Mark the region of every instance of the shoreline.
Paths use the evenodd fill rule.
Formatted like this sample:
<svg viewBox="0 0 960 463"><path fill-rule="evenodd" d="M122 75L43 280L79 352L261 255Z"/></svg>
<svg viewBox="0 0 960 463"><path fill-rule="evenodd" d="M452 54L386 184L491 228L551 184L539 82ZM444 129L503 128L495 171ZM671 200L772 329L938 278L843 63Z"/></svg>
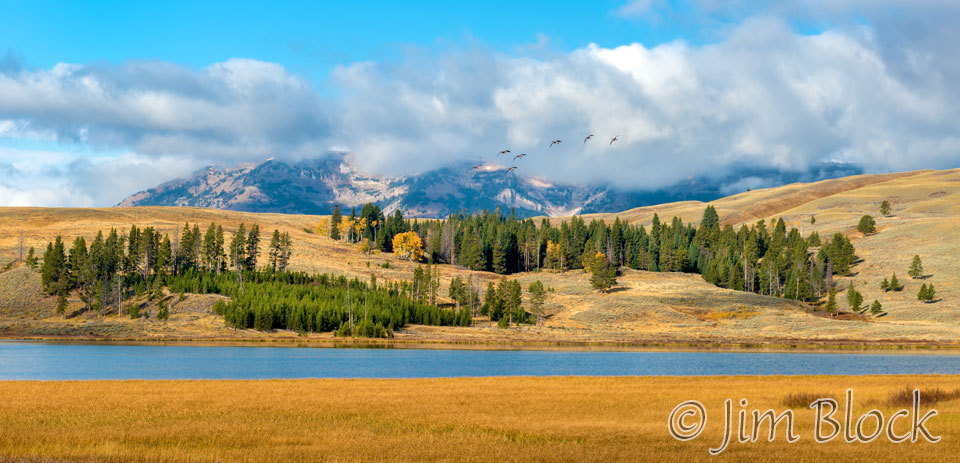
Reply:
<svg viewBox="0 0 960 463"><path fill-rule="evenodd" d="M809 352L824 353L899 353L960 354L960 343L932 342L901 343L878 341L805 341L793 343L771 341L745 342L690 342L596 341L458 340L323 338L299 338L285 337L250 339L173 337L169 338L111 338L91 336L14 336L0 335L0 341L75 344L235 347L337 348L384 349L477 350L505 350L627 352L716 352L799 353Z"/></svg>

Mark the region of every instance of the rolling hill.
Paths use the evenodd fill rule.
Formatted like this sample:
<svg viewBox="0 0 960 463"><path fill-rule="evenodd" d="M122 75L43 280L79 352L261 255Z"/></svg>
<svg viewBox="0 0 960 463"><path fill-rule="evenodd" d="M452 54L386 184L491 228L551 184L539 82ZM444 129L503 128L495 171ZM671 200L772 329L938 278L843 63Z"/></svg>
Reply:
<svg viewBox="0 0 960 463"><path fill-rule="evenodd" d="M852 238L860 259L851 276L838 278L840 308L847 308L843 291L852 280L868 302L882 302L886 315L876 318L865 316L834 317L812 312L807 304L713 287L697 275L624 271L618 289L610 294L593 293L583 272L533 272L514 275L524 286L537 279L555 290L547 296L547 317L541 325L501 330L482 321L470 328L413 327L398 334L398 339L419 342L606 342L636 344L684 343L689 344L960 344L960 215L960 169L857 176L750 191L708 202L685 201L627 210L616 214L592 214L585 217L612 221L615 217L635 223L649 223L654 213L667 220L676 215L687 221L698 221L707 203L716 207L722 222L736 226L781 217L807 234L817 231L822 237L839 231ZM184 223L221 223L229 232L242 222L289 231L295 243L292 268L390 280L409 279L414 265L383 254L364 256L349 245L311 233L319 216L241 212L182 207L134 207L95 209L0 208L0 265L13 259L21 231L27 246L41 247L58 234L91 236L100 229L151 225L171 234ZM207 311L213 302L192 294L175 307L168 326L156 321L133 321L114 316L62 319L52 315L53 300L37 295L37 275L20 265L0 273L0 332L9 335L55 335L166 338L296 338L295 333L233 333ZM453 276L471 274L484 285L499 276L443 265L441 272L444 288ZM871 214L877 219L878 233L863 237L854 227L863 214ZM913 254L922 256L926 273L923 280L911 280L906 273ZM919 302L915 295L922 282L937 284L937 303ZM882 292L878 283L895 272L907 286L903 292ZM881 217L876 209L885 198L894 209L889 217Z"/></svg>

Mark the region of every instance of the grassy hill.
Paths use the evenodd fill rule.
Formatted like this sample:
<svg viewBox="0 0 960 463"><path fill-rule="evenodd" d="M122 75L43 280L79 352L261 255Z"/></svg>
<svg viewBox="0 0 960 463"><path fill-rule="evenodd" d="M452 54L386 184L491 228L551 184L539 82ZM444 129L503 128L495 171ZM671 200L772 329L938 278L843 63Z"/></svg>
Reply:
<svg viewBox="0 0 960 463"><path fill-rule="evenodd" d="M609 295L591 292L586 275L579 271L514 274L525 286L536 278L555 290L547 296L547 317L540 325L501 330L481 320L472 328L412 327L398 334L398 339L415 341L494 342L602 342L625 343L761 344L960 343L960 228L960 169L860 176L746 192L711 202L723 222L738 226L780 217L807 235L816 230L823 238L838 231L851 237L861 259L852 276L839 278L838 288L844 289L852 279L868 303L878 299L887 315L877 318L852 316L832 317L810 312L807 304L718 288L703 281L698 275L653 273L628 270L619 278L620 286ZM330 272L366 278L375 273L380 280L410 279L414 265L385 254L363 256L352 245L336 242L312 232L319 216L245 213L193 208L148 207L89 209L0 208L0 267L15 259L19 235L39 251L58 234L70 239L79 234L90 238L100 229L152 226L172 235L185 223L219 223L230 232L241 223L256 223L269 234L274 228L290 232L295 246L290 268L312 272ZM8 335L61 335L139 338L257 338L295 337L294 333L233 332L209 312L211 296L191 295L173 305L170 322L132 320L114 315L99 317L86 315L63 319L52 314L53 300L39 295L39 276L16 263L0 274L0 331ZM685 222L698 222L707 203L689 201L634 209L617 214L596 214L583 217L649 224L655 212L665 221L679 215ZM910 280L906 271L914 254L921 255L927 275L922 282L936 284L938 302L926 305L915 298L922 280ZM499 276L442 265L443 294L451 277L471 274L484 285ZM860 216L871 213L877 221L878 233L863 237L855 228ZM895 272L907 287L901 293L881 292L879 282ZM892 206L892 216L881 217L877 208L885 198ZM308 339L329 339L327 335L310 335ZM846 308L843 290L837 300Z"/></svg>

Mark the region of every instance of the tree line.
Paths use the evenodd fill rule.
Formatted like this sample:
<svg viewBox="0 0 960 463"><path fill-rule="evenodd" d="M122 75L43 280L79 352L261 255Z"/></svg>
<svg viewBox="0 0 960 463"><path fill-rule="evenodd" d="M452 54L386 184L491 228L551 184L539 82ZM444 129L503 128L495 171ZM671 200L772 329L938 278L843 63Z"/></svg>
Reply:
<svg viewBox="0 0 960 463"><path fill-rule="evenodd" d="M622 267L657 272L681 272L698 273L706 280L720 287L806 301L819 300L833 285L833 275L847 275L857 259L853 244L839 232L822 241L816 231L805 239L795 227L788 229L782 219L758 222L735 229L730 224L721 226L715 207L707 206L699 225L685 224L676 216L667 224L654 214L650 227L630 224L617 218L611 224L595 219L588 223L576 216L557 225L544 218L538 226L532 219L518 219L512 211L506 216L498 210L472 214L458 213L441 220L413 221L403 219L399 210L392 215L382 229L374 233L369 224L383 217L378 206L364 205L359 215L351 210L351 217L374 218L352 238L334 234L336 215L329 222L319 224L330 228L329 235L349 240L375 236L375 246L386 252L392 251L393 235L413 232L424 244L424 257L429 262L450 264L504 275L538 269L568 270L583 269L590 271L594 287L602 291L615 282L615 270Z"/></svg>
<svg viewBox="0 0 960 463"><path fill-rule="evenodd" d="M392 337L393 331L411 323L429 325L468 326L473 322L469 310L449 311L416 299L414 285L405 281L379 284L374 275L369 283L340 276L287 271L275 272L269 270L214 273L192 269L182 274L167 277L166 282L172 292L224 295L230 298L215 303L214 312L224 316L226 325L241 329L251 328L261 331L285 329L301 332L334 332L340 336Z"/></svg>
<svg viewBox="0 0 960 463"><path fill-rule="evenodd" d="M439 286L439 272L427 270L432 277L424 279L419 271L413 280L378 284L374 275L369 283L326 274L314 275L287 270L293 246L289 233L274 230L267 248L267 260L263 263L259 225L240 224L227 244L222 225L210 224L205 233L196 225L186 225L173 239L154 228L132 226L128 234L112 229L106 234L100 231L89 245L84 237L77 236L68 250L61 235L49 243L39 264L43 291L58 296L58 312L63 314L68 294L76 292L88 310L102 311L115 304L120 314L125 299L142 296L158 304L157 318L163 320L169 316L169 309L163 296L164 286L172 293L220 294L229 297L214 304L214 312L223 316L226 324L235 328L266 331L288 329L300 332L332 331L340 335L385 337L409 323L436 325L469 326L472 322L471 310L441 310L436 305L436 293ZM128 305L127 310L133 317L150 316L137 305Z"/></svg>
<svg viewBox="0 0 960 463"><path fill-rule="evenodd" d="M121 233L114 227L107 234L100 230L89 245L83 236L76 236L68 249L62 237L58 235L53 242L48 243L40 264L41 282L44 293L58 296L57 310L62 314L66 306L66 296L75 290L88 310L100 311L115 303L119 313L122 302L132 294L142 294L158 280L162 283L166 277L182 275L192 271L204 271L219 274L229 269L253 271L260 266L260 234L258 225L253 224L248 232L242 223L234 233L229 248L225 247L224 228L212 222L203 234L198 224L185 224L181 232L170 235L152 227L141 228L133 225L128 232ZM292 241L288 233L274 230L268 248L267 268L271 272L285 272L292 252Z"/></svg>

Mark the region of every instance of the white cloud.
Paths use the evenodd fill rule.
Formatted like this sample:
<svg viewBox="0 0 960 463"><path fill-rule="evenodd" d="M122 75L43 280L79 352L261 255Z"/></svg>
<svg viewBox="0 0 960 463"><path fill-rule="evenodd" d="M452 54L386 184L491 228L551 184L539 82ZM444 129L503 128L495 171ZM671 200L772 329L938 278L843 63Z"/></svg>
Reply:
<svg viewBox="0 0 960 463"><path fill-rule="evenodd" d="M0 206L43 206L98 207L114 205L124 197L134 192L149 188L166 179L183 176L200 167L194 159L163 156L146 156L133 153L122 153L114 155L94 155L84 152L52 151L24 149L0 148Z"/></svg>
<svg viewBox="0 0 960 463"><path fill-rule="evenodd" d="M152 185L207 162L230 164L267 158L296 159L339 148L351 151L364 167L383 173L411 173L466 159L492 159L501 148L529 154L517 164L522 172L556 180L605 182L632 188L656 188L695 176L728 176L745 167L803 173L825 162L849 162L871 172L960 166L960 59L952 48L960 41L960 7L939 0L916 3L805 0L759 6L749 2L697 2L697 11L726 18L751 7L760 12L726 27L721 38L705 45L677 41L653 46L634 43L612 48L591 45L566 53L524 52L502 54L476 47L437 55L413 52L401 62L361 62L337 67L330 77L331 97L321 98L312 84L273 63L235 59L196 70L159 62L131 62L116 66L61 64L49 69L0 71L0 136L76 141L95 150L107 147L139 154L102 161L72 159L76 173L117 169L110 177L143 175ZM146 184L113 182L109 193L96 193L97 185L72 180L66 184L99 205L112 204ZM675 14L656 0L626 3L621 14ZM820 32L796 32L787 19L814 20ZM23 173L5 178L6 186L28 184ZM756 183L730 183L736 189ZM556 137L564 143L547 148ZM591 132L594 140L581 142Z"/></svg>
<svg viewBox="0 0 960 463"><path fill-rule="evenodd" d="M749 167L802 171L826 161L849 161L871 171L960 165L954 134L960 133L960 98L942 89L932 80L944 78L945 69L937 59L921 63L929 74L927 79L907 79L886 56L875 31L864 26L803 36L792 31L783 21L766 17L747 20L722 42L696 47L678 41L649 48L637 43L610 49L593 45L549 60L499 55L456 54L444 56L413 71L362 63L337 70L335 83L341 91L337 139L374 168L391 171L410 171L451 159L486 157L502 148L528 153L520 168L555 179L610 182L626 187L652 188L669 185L690 176L731 174L731 169ZM565 141L560 147L546 148L554 137ZM587 133L598 135L593 141L581 143ZM621 140L611 146L607 141L617 134Z"/></svg>
<svg viewBox="0 0 960 463"><path fill-rule="evenodd" d="M22 132L53 133L59 140L84 142L93 146L122 147L153 155L187 155L228 161L261 159L264 155L296 152L303 146L327 136L327 126L318 95L309 82L288 72L277 64L245 59L232 59L197 71L161 62L129 62L118 66L59 64L48 70L16 70L0 74L0 117L25 124L17 129Z"/></svg>

